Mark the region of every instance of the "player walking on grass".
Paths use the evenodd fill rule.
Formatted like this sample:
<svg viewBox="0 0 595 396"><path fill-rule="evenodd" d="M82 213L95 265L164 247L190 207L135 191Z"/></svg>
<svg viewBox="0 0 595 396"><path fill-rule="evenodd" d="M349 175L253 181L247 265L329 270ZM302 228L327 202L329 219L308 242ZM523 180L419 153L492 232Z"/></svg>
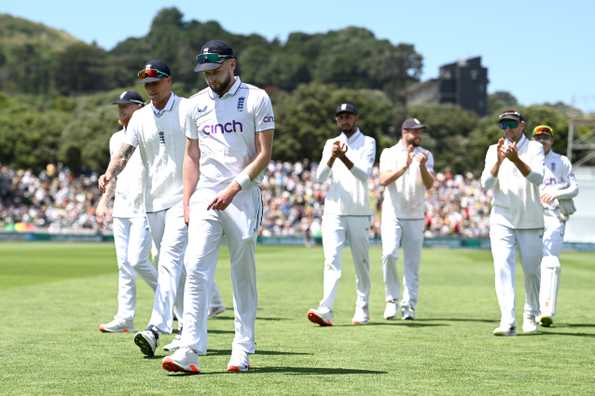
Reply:
<svg viewBox="0 0 595 396"><path fill-rule="evenodd" d="M358 111L354 104L347 102L339 105L335 112L336 126L341 135L326 141L316 176L317 182L322 183L330 177L330 185L325 201L322 223L322 232L324 259L323 297L318 308L309 310L307 316L310 321L321 326L331 326L333 322L333 309L338 283L341 276L341 252L346 243L350 242L356 277L356 306L352 321L353 325L369 323L369 296L371 284L369 270L369 230L372 213L369 204L368 180L371 174L375 157L376 147L374 138L364 135L358 128Z"/></svg>
<svg viewBox="0 0 595 396"><path fill-rule="evenodd" d="M401 318L405 320L413 320L418 299L420 261L424 235L425 194L433 185L434 160L431 152L421 147L422 133L426 127L415 118L411 118L404 121L401 127L402 137L397 144L382 151L380 159L380 184L385 187L382 208L381 228L382 242L382 257L386 305L384 315L385 319L392 320L397 316L400 291L396 263L401 245L404 253L403 268L403 293L401 301Z"/></svg>
<svg viewBox="0 0 595 396"><path fill-rule="evenodd" d="M96 212L97 222L101 225L108 221L108 213L112 198L114 199L112 212L114 241L118 266L118 290L117 297L118 305L117 312L113 320L108 323L99 325L99 331L108 333L127 332L133 330L136 302L136 275L139 274L154 291L157 285L157 271L149 259L151 240L149 228L143 204L142 179L143 166L141 160L140 155L137 151L130 158L128 167L121 172L116 183L112 182L99 200ZM144 101L140 94L134 91L125 91L112 103L118 105L118 120L123 129L113 134L109 142L110 156L114 156L124 140L125 131L133 113L144 106Z"/></svg>
<svg viewBox="0 0 595 396"><path fill-rule="evenodd" d="M229 247L233 292L235 336L227 371L233 372L249 370L249 354L255 352L255 325L257 302L255 251L257 231L261 222L263 210L259 183L261 174L271 159L274 127L274 117L271 102L265 91L241 81L235 74L237 60L232 49L222 41L212 40L203 45L198 56L195 71L203 73L208 86L190 99L194 108L187 123L184 162L184 216L188 226L188 247L186 253L186 271L184 329L182 336L182 347L162 361L162 367L168 371L199 372L198 355L206 352L207 340L207 303L209 299L209 285L213 282L219 248L224 239Z"/></svg>
<svg viewBox="0 0 595 396"><path fill-rule="evenodd" d="M539 266L542 256L542 238L544 223L543 209L539 196L539 185L543 182L544 166L543 146L537 142L529 140L523 133L527 123L519 112L512 110L501 113L498 118L499 126L505 134L497 143L490 146L486 154L485 163L480 182L484 188L493 190L492 210L490 216L490 239L495 275L495 287L501 314L500 324L492 333L497 336L516 336L515 313L515 264L516 248L519 248L522 267L524 272L525 298L523 321L523 333L537 333L536 317L539 313L539 297L540 277Z"/></svg>
<svg viewBox="0 0 595 396"><path fill-rule="evenodd" d="M560 262L559 258L564 236L566 222L575 209L572 199L578 195L578 186L572 170L572 166L568 158L553 151L552 146L554 142L554 132L552 128L546 125L540 125L534 128L533 135L534 139L543 145L545 157L544 177L543 183L540 187L540 198L544 208L543 257L541 261L541 281L539 298L541 311L539 319L541 326L548 327L552 325L555 313L560 276Z"/></svg>

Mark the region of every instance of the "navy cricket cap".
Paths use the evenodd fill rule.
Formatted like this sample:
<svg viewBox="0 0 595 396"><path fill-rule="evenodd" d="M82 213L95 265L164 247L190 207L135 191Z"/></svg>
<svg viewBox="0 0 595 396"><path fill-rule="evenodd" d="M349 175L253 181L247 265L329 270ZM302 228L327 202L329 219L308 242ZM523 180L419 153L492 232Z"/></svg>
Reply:
<svg viewBox="0 0 595 396"><path fill-rule="evenodd" d="M142 97L138 92L131 90L127 91L125 91L121 94L120 94L119 98L113 101L112 100L112 104L135 104L144 105L144 101Z"/></svg>
<svg viewBox="0 0 595 396"><path fill-rule="evenodd" d="M359 114L356 107L353 103L349 102L345 102L336 107L335 115L337 116L342 113L350 113L355 115Z"/></svg>
<svg viewBox="0 0 595 396"><path fill-rule="evenodd" d="M525 122L525 118L521 115L521 113L515 110L506 110L498 116L498 122L507 119L515 120L521 122Z"/></svg>
<svg viewBox="0 0 595 396"><path fill-rule="evenodd" d="M424 126L417 118L407 118L402 124L401 129L420 129L425 128L425 124Z"/></svg>
<svg viewBox="0 0 595 396"><path fill-rule="evenodd" d="M170 77L171 73L170 69L168 65L162 61L157 59L153 59L146 62L145 67L138 72L138 82L144 84L152 82L158 81L164 78Z"/></svg>
<svg viewBox="0 0 595 396"><path fill-rule="evenodd" d="M234 50L224 42L220 40L210 40L202 46L199 53L196 57L197 64L193 71L197 72L201 72L218 69L226 59L235 58Z"/></svg>

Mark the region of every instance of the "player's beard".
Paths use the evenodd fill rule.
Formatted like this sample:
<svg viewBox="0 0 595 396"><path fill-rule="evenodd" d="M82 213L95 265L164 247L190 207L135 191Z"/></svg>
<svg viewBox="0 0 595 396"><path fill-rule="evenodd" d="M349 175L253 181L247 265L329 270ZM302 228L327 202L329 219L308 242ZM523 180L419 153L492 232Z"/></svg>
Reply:
<svg viewBox="0 0 595 396"><path fill-rule="evenodd" d="M341 127L340 132L344 133L347 137L350 137L356 132L357 128L358 127L354 126L350 128L342 128Z"/></svg>
<svg viewBox="0 0 595 396"><path fill-rule="evenodd" d="M215 86L209 84L210 88L215 92L221 97L228 90L232 83L232 81L233 75L228 75L223 81Z"/></svg>
<svg viewBox="0 0 595 396"><path fill-rule="evenodd" d="M420 144L420 139L414 137L409 139L408 138L407 143L406 141L407 145L412 145L414 147L418 147Z"/></svg>

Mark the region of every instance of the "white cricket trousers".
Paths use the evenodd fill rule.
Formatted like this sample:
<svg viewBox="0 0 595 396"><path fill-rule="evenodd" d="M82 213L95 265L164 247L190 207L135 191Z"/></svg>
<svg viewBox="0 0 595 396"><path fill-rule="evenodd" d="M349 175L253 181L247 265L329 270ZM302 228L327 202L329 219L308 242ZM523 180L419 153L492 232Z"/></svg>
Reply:
<svg viewBox="0 0 595 396"><path fill-rule="evenodd" d="M151 247L151 238L147 218L143 215L138 217L128 218L113 217L113 234L119 273L118 274L118 291L117 295L118 307L115 318L128 321L132 321L135 315L136 301L136 278L137 274L155 291L157 284L157 271L149 259L149 255Z"/></svg>
<svg viewBox="0 0 595 396"><path fill-rule="evenodd" d="M183 261L187 240L187 228L183 216L182 201L168 209L156 212L146 213L149 223L153 240L158 251L158 284L156 289L153 308L148 327L156 328L160 333L172 333L174 304L176 308L176 315L180 321L183 313L183 293L179 288L184 286L182 282L184 267Z"/></svg>
<svg viewBox="0 0 595 396"><path fill-rule="evenodd" d="M356 310L368 308L371 284L370 280L369 257L369 238L370 216L352 216L330 215L324 214L321 227L324 256L324 267L323 296L319 306L320 311L324 313L332 311L338 285L342 273L341 250L349 241L355 269L356 289Z"/></svg>
<svg viewBox="0 0 595 396"><path fill-rule="evenodd" d="M541 263L541 280L539 300L540 304L541 314L553 317L556 311L557 297L560 279L560 272L561 268L559 258L563 242L565 230L565 222L555 216L545 215L544 218L543 255Z"/></svg>
<svg viewBox="0 0 595 396"><path fill-rule="evenodd" d="M537 316L539 312L540 263L542 256L542 229L513 229L499 224L490 224L490 239L495 275L495 287L501 314L500 326L515 326L515 264L516 248L518 247L524 275L525 297L524 314Z"/></svg>
<svg viewBox="0 0 595 396"><path fill-rule="evenodd" d="M399 257L399 249L403 247L403 294L400 303L401 307L409 307L415 309L418 301L419 278L421 254L424 238L424 219L401 219L391 216L383 216L381 222L382 252L382 259L386 301L398 301L400 296L398 273L396 263Z"/></svg>
<svg viewBox="0 0 595 396"><path fill-rule="evenodd" d="M207 331L208 308L211 296L219 249L222 242L226 240L228 245L231 264L231 276L233 295L235 335L231 349L251 353L255 353L255 327L257 300L255 251L257 231L262 219L262 203L260 189L256 186L238 192L229 206L223 211L207 210L208 203L214 198L214 192L197 190L192 198L201 197L190 204L190 218L188 228L188 245L185 262L187 278L186 279L184 301L184 329L182 333L182 345L190 348L200 354L206 353L208 344Z"/></svg>

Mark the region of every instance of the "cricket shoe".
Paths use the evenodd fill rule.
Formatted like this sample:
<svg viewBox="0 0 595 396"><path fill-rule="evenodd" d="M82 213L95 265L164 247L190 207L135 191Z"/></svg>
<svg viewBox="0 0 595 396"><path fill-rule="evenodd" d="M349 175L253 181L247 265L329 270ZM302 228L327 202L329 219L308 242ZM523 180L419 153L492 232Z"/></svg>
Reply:
<svg viewBox="0 0 595 396"><path fill-rule="evenodd" d="M244 372L248 371L250 366L249 362L248 353L244 351L233 350L229 361L227 367L227 372Z"/></svg>
<svg viewBox="0 0 595 396"><path fill-rule="evenodd" d="M352 324L355 325L363 325L368 324L369 320L369 315L367 306L364 308L356 308L354 315L352 319Z"/></svg>
<svg viewBox="0 0 595 396"><path fill-rule="evenodd" d="M217 306L213 306L209 307L208 316L208 318L212 318L224 312L225 311L225 307L222 305L215 305Z"/></svg>
<svg viewBox="0 0 595 396"><path fill-rule="evenodd" d="M525 314L523 318L523 322L522 329L524 334L534 334L538 333L538 324L536 319L534 315L530 314Z"/></svg>
<svg viewBox="0 0 595 396"><path fill-rule="evenodd" d="M165 357L162 361L162 368L167 371L172 372L200 373L198 358L198 354L190 348L186 347L179 347L172 355Z"/></svg>
<svg viewBox="0 0 595 396"><path fill-rule="evenodd" d="M321 326L331 326L333 325L332 318L332 313L331 311L324 313L316 309L311 309L307 312L307 316L310 321Z"/></svg>
<svg viewBox="0 0 595 396"><path fill-rule="evenodd" d="M516 330L515 326L505 325L500 325L500 326L493 330L493 335L496 336L516 336Z"/></svg>
<svg viewBox="0 0 595 396"><path fill-rule="evenodd" d="M548 315L541 315L539 318L539 322L542 327L551 327L553 324L553 320L552 316Z"/></svg>
<svg viewBox="0 0 595 396"><path fill-rule="evenodd" d="M134 338L134 342L139 348L144 355L149 357L153 357L156 349L158 345L158 333L154 331L148 329L136 333Z"/></svg>
<svg viewBox="0 0 595 396"><path fill-rule="evenodd" d="M133 330L133 322L130 320L114 319L108 323L99 325L99 331L105 333L127 333Z"/></svg>
<svg viewBox="0 0 595 396"><path fill-rule="evenodd" d="M415 309L411 307L405 306L403 306L401 312L401 316L402 320L415 320L416 316L415 313Z"/></svg>
<svg viewBox="0 0 595 396"><path fill-rule="evenodd" d="M388 301L386 304L384 314L384 318L387 320L392 320L396 318L398 310L398 303L394 301Z"/></svg>
<svg viewBox="0 0 595 396"><path fill-rule="evenodd" d="M181 346L181 334L177 334L174 338L170 343L167 344L162 348L166 351L172 353L178 350Z"/></svg>

